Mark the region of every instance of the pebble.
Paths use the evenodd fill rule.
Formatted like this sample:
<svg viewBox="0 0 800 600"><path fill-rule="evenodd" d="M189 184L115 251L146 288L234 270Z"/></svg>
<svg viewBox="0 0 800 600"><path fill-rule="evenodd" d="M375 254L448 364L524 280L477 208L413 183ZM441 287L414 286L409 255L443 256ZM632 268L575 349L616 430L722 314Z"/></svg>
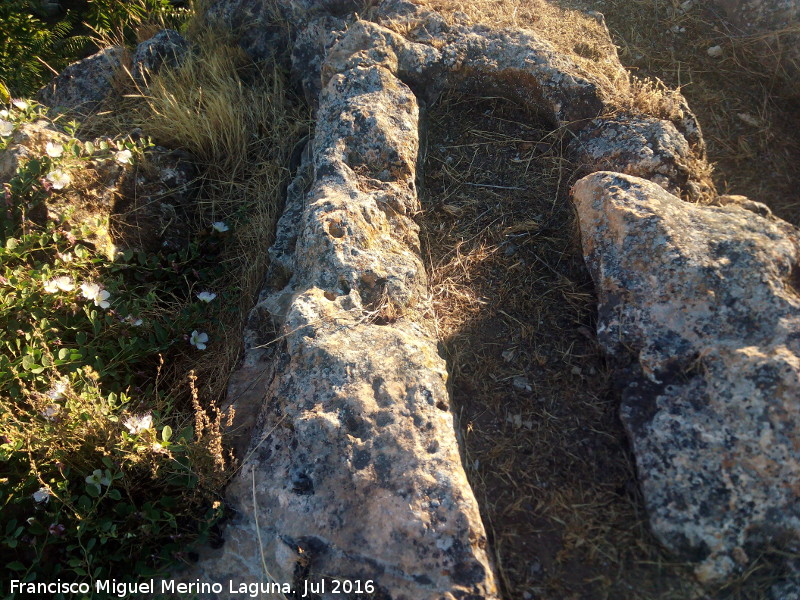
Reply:
<svg viewBox="0 0 800 600"><path fill-rule="evenodd" d="M718 58L723 55L723 51L722 46L717 45L707 48L707 55L713 58Z"/></svg>
<svg viewBox="0 0 800 600"><path fill-rule="evenodd" d="M515 389L522 392L531 392L532 388L527 378L523 376L517 376L512 379L512 384Z"/></svg>

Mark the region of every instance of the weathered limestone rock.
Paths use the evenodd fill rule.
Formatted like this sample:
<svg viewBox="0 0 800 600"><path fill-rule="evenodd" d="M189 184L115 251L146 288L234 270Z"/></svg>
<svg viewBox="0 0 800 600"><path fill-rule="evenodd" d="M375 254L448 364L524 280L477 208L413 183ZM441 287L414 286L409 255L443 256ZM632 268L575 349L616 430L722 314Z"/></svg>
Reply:
<svg viewBox="0 0 800 600"><path fill-rule="evenodd" d="M91 56L71 64L37 93L37 100L43 104L61 112L72 111L86 114L95 111L112 90L112 78L121 65L123 49L117 46L106 48Z"/></svg>
<svg viewBox="0 0 800 600"><path fill-rule="evenodd" d="M669 121L638 115L624 114L616 117L596 119L577 136L570 144L575 156L578 171L585 173L606 170L619 172L651 180L678 196L684 194L694 201L711 194L712 185L702 166L701 155L691 148L686 137Z"/></svg>
<svg viewBox="0 0 800 600"><path fill-rule="evenodd" d="M721 583L768 544L785 548L800 538L800 299L800 236L795 228L779 220L760 216L732 202L719 208L687 204L652 182L619 173L599 172L580 179L573 188L573 198L579 214L584 253L599 295L598 340L617 364L622 397L621 415L636 454L639 475L654 532L667 547L697 564L696 572L701 582Z"/></svg>
<svg viewBox="0 0 800 600"><path fill-rule="evenodd" d="M375 581L385 598L493 598L497 593L477 508L461 467L445 385L446 373L428 318L427 291L412 214L418 210L415 185L418 138L418 101L431 102L446 87L500 94L536 110L558 127L570 127L578 141L570 147L589 170L612 167L648 177L691 198L714 192L703 176L704 150L699 128L690 112L672 123L638 115L622 125L600 117L610 107L608 89L628 78L621 66L615 78L586 72L534 32L451 25L403 0L391 0L372 7L369 21L353 16L350 2L315 3L284 0L271 15L258 0L216 1L207 16L239 29L242 45L257 59L290 46L293 73L317 115L317 129L303 168L291 186L271 256L270 275L246 331L244 364L231 381L228 400L237 410L237 446L244 465L227 491L227 502L233 509L222 548L207 552L186 578L256 580L267 577L301 586L322 576ZM290 27L289 43L276 41L282 23ZM405 36L385 26L402 23ZM709 523L696 536L705 544Z"/></svg>
<svg viewBox="0 0 800 600"><path fill-rule="evenodd" d="M182 151L156 146L145 150L145 159L133 169L120 164L108 156L90 158L70 166L71 184L60 193L49 196L45 201L27 212L26 218L41 224L47 219L60 220L68 217L70 223L95 222L91 239L99 250L112 254L117 250L129 248L154 251L184 247L189 241L188 214L192 212L196 169L190 156ZM30 123L23 123L17 126L6 149L0 152L0 183L8 182L14 177L19 166L29 160L45 156L48 143L67 145L69 137L57 130L51 122L43 119ZM95 147L99 147L101 140L93 139Z"/></svg>
<svg viewBox="0 0 800 600"><path fill-rule="evenodd" d="M333 598L330 578L373 582L380 598L413 600L499 597L478 509L461 465L446 386L447 374L427 311L425 270L419 257L418 229L411 217L419 208L414 179L418 144L418 107L414 93L387 68L365 59L342 63L340 72L330 70L319 104L311 162L294 184L273 251L272 274L250 326L259 326L258 316L268 312L279 329L277 360L263 363L265 349L252 346L232 386L245 393L233 401L245 429L255 424L256 434L228 491L228 500L237 515L228 526L223 548L205 557L190 576L210 580L261 580L265 567L277 582L291 582L302 592L304 582L328 578L326 598ZM267 331L249 331L250 343L266 339Z"/></svg>
<svg viewBox="0 0 800 600"><path fill-rule="evenodd" d="M22 123L16 127L5 150L0 151L0 181L5 182L9 181L16 171L20 164L34 157L45 155L46 146L48 142L56 144L64 144L68 138L56 130L51 123L45 120L38 120L31 123Z"/></svg>
<svg viewBox="0 0 800 600"><path fill-rule="evenodd" d="M112 79L121 68L124 52L119 45L103 49L91 56L71 64L39 91L36 99L41 103L60 112L75 112L81 114L89 114L97 110L105 99L113 92ZM146 84L148 75L156 72L164 64L175 66L189 50L188 42L176 31L167 29L161 31L150 39L138 44L131 61L130 72L136 82L140 85Z"/></svg>
<svg viewBox="0 0 800 600"><path fill-rule="evenodd" d="M140 43L133 54L131 72L132 78L141 86L148 82L150 75L155 74L164 65L175 68L189 50L189 44L176 30L166 29L157 33L150 39Z"/></svg>

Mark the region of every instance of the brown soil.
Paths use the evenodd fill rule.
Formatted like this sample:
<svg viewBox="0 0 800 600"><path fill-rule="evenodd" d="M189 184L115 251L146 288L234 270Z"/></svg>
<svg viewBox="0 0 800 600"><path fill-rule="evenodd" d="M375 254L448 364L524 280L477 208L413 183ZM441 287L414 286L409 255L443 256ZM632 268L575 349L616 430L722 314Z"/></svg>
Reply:
<svg viewBox="0 0 800 600"><path fill-rule="evenodd" d="M582 258L575 217L567 196L569 165L561 154L561 136L518 106L499 98L447 96L429 111L424 173L422 230L440 332L450 365L454 403L463 434L465 466L482 509L506 599L687 599L699 596L684 567L670 563L648 532L625 434L618 420L610 376L594 337L596 297Z"/></svg>
<svg viewBox="0 0 800 600"><path fill-rule="evenodd" d="M769 205L777 215L800 226L800 193L798 186L800 155L800 86L785 79L779 69L763 66L764 53L770 49L757 43L757 39L738 36L706 3L700 2L685 12L680 10L680 2L666 2L655 0L584 1L575 3L603 12L623 64L640 77L657 77L671 87L680 89L699 118L708 147L710 161L715 164L714 180L720 193L742 194ZM707 49L717 45L721 46L723 55L718 58L709 57Z"/></svg>
<svg viewBox="0 0 800 600"><path fill-rule="evenodd" d="M416 0L452 18L462 18L498 27L530 28L551 42L558 50L572 55L581 67L600 76L607 74L610 48L598 23L585 13L594 10L603 14L622 63L637 77L662 80L669 88L679 88L699 118L707 144L710 163L715 165L714 181L720 193L741 194L768 204L778 216L800 227L800 189L798 185L800 154L800 82L787 76L774 57L780 54L780 41L767 43L757 36L744 36L724 22L708 3L697 1L687 10L682 10L682 0L476 0L469 3L456 3L451 0ZM708 48L718 45L722 47L722 56L715 58L708 55ZM800 23L789 28L796 31Z"/></svg>

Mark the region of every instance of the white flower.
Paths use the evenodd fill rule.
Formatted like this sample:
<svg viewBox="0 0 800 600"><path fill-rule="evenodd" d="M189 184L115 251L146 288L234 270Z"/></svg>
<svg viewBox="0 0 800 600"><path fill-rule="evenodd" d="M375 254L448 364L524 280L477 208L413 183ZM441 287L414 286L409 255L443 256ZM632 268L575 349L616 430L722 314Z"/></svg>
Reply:
<svg viewBox="0 0 800 600"><path fill-rule="evenodd" d="M61 276L49 281L45 284L44 288L47 293L56 293L59 289L63 291L70 291L74 289L74 284L69 276Z"/></svg>
<svg viewBox="0 0 800 600"><path fill-rule="evenodd" d="M135 327L141 326L143 324L143 320L140 318L135 318L135 317L131 315L127 315L124 319L124 321Z"/></svg>
<svg viewBox="0 0 800 600"><path fill-rule="evenodd" d="M29 105L28 103L22 100L13 100L12 102L13 106L22 111L24 111L28 109Z"/></svg>
<svg viewBox="0 0 800 600"><path fill-rule="evenodd" d="M225 232L229 230L229 228L225 223L221 221L218 221L211 224L212 228L218 232Z"/></svg>
<svg viewBox="0 0 800 600"><path fill-rule="evenodd" d="M11 135L14 129L14 124L10 122L0 118L0 136L6 137Z"/></svg>
<svg viewBox="0 0 800 600"><path fill-rule="evenodd" d="M53 400L57 400L63 398L65 391L67 390L68 384L66 381L62 380L55 383L47 392L47 396Z"/></svg>
<svg viewBox="0 0 800 600"><path fill-rule="evenodd" d="M70 183L71 179L70 175L67 172L60 169L57 169L47 174L46 179L51 182L53 188L58 190L66 187Z"/></svg>
<svg viewBox="0 0 800 600"><path fill-rule="evenodd" d="M89 282L85 282L81 286L82 295L87 299L94 301L94 305L103 308L108 308L111 304L107 301L111 294L106 290L102 290L98 284Z"/></svg>
<svg viewBox="0 0 800 600"><path fill-rule="evenodd" d="M123 422L124 426L128 429L131 434L138 434L152 428L152 415L149 413L142 415L133 415L129 417Z"/></svg>
<svg viewBox="0 0 800 600"><path fill-rule="evenodd" d="M100 291L100 287L98 284L90 282L84 282L81 286L81 291L83 296L88 299L94 299Z"/></svg>
<svg viewBox="0 0 800 600"><path fill-rule="evenodd" d="M57 417L61 410L60 406L56 404L49 404L40 414L48 421L55 421Z"/></svg>
<svg viewBox="0 0 800 600"><path fill-rule="evenodd" d="M47 155L52 158L57 158L62 156L64 148L61 144L51 142L47 142L45 150Z"/></svg>
<svg viewBox="0 0 800 600"><path fill-rule="evenodd" d="M190 340L190 344L196 347L197 349L202 350L206 349L206 343L209 339L208 335L204 332L201 333L196 330L194 330L191 335Z"/></svg>
<svg viewBox="0 0 800 600"><path fill-rule="evenodd" d="M115 153L115 160L120 164L129 164L131 161L132 155L131 151L126 149L127 150L122 150Z"/></svg>
<svg viewBox="0 0 800 600"><path fill-rule="evenodd" d="M110 292L103 290L101 290L98 295L94 299L94 305L104 309L109 307L110 303L107 301L110 296Z"/></svg>
<svg viewBox="0 0 800 600"><path fill-rule="evenodd" d="M97 469L93 471L92 475L86 477L85 481L89 484L97 486L98 488L104 485L108 487L111 483L111 479L108 474L104 475L102 469Z"/></svg>
<svg viewBox="0 0 800 600"><path fill-rule="evenodd" d="M0 118L5 119L7 119L8 118L10 114L8 110L4 109L3 109L1 110L0 111Z"/></svg>
<svg viewBox="0 0 800 600"><path fill-rule="evenodd" d="M196 295L198 299L204 302L208 303L216 298L217 294L208 291L204 291Z"/></svg>
<svg viewBox="0 0 800 600"><path fill-rule="evenodd" d="M57 256L59 260L65 263L67 263L72 262L73 258L72 254L68 252L66 253L57 253Z"/></svg>
<svg viewBox="0 0 800 600"><path fill-rule="evenodd" d="M50 490L42 486L38 491L33 493L32 496L35 502L40 503L47 503L49 500L51 495Z"/></svg>

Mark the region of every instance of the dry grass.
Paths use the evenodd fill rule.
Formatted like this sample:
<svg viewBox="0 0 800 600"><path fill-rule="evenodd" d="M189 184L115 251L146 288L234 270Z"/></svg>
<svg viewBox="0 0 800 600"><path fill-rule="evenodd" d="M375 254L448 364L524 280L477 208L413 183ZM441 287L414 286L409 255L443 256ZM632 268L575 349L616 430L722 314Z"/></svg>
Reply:
<svg viewBox="0 0 800 600"><path fill-rule="evenodd" d="M505 99L447 96L429 113L430 129L426 152L422 229L440 337L445 342L451 374L454 402L464 433L465 464L480 504L507 599L687 599L701 596L684 566L670 563L648 532L625 435L618 420L609 374L594 337L596 298L581 255L577 226L567 191L572 166L562 155L562 136Z"/></svg>
<svg viewBox="0 0 800 600"><path fill-rule="evenodd" d="M677 1L651 0L561 0L562 4L603 12L623 63L640 77L659 78L671 88L680 89L702 125L710 160L715 166L714 181L720 193L743 194L767 204L781 217L795 224L800 224L800 196L797 185L797 165L800 160L800 140L795 134L800 124L800 84L779 67L780 38L766 39L762 36L741 37L731 30L701 2L684 12ZM723 56L715 58L708 55L707 49L717 45L721 46ZM798 33L787 29L782 36Z"/></svg>
<svg viewBox="0 0 800 600"><path fill-rule="evenodd" d="M237 290L239 299L215 329L223 339L216 353L191 361L199 384L200 398L209 404L224 396L228 378L239 358L244 320L254 302L267 266L267 253L281 208L288 172L285 167L303 121L289 106L280 72L272 65L256 65L230 40L206 30L195 39L198 52L174 70L163 70L153 78L140 103L140 127L161 144L188 150L197 160L201 173L196 230L208 229L210 222L222 221L233 226L220 261L226 265L227 277L211 286Z"/></svg>
<svg viewBox="0 0 800 600"><path fill-rule="evenodd" d="M419 4L436 10L453 20L465 20L500 27L522 27L537 31L559 50L572 56L586 75L601 85L608 99L622 108L632 107L661 118L669 118L674 111L674 91L678 90L688 99L690 107L698 115L707 143L710 162L716 166L714 180L719 193L743 194L769 205L780 217L800 225L800 201L796 166L800 160L800 141L794 133L800 126L800 83L781 66L782 45L797 35L800 25L793 25L774 36L741 36L728 27L700 1L688 11L681 10L679 0L479 0L468 4L442 0L418 0ZM587 14L593 10L603 14L623 64L633 72L630 84L615 77L609 59L616 50L605 38L604 30ZM709 47L721 45L724 56L715 59L706 54Z"/></svg>
<svg viewBox="0 0 800 600"><path fill-rule="evenodd" d="M191 231L209 232L211 223L221 221L229 225L218 261L225 265L225 274L220 280L205 283L208 289L233 291L238 299L230 304L222 316L207 329L214 342L213 352L187 354L181 359L164 366L160 377L170 396L186 403L186 426L196 418L207 419L205 430L213 431L222 417L217 408L226 394L228 379L240 358L244 321L255 300L268 264L268 250L281 209L289 172L285 165L302 128L307 127L307 120L294 106L284 90L284 75L272 64L254 64L229 35L208 29L197 16L191 28L194 51L176 69L163 69L152 77L147 88L137 87L128 73L121 72L115 83L119 97L82 125L84 135L103 133L125 134L135 127L158 144L190 152L199 174L197 200L189 215ZM187 385L186 372L194 371L192 385Z"/></svg>

